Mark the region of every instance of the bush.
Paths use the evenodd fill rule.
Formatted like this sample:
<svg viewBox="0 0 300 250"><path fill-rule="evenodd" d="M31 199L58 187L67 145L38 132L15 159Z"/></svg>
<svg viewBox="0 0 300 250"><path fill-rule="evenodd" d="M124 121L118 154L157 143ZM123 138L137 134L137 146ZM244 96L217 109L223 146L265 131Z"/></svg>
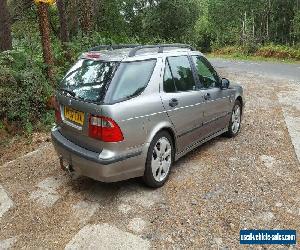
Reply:
<svg viewBox="0 0 300 250"><path fill-rule="evenodd" d="M214 49L213 54L218 55L226 55L236 57L255 56L268 58L289 59L296 60L300 60L300 50L297 46L291 47L292 46L277 45L271 44L260 47L254 44L248 44L250 45L240 46L229 46L222 48L218 48Z"/></svg>
<svg viewBox="0 0 300 250"><path fill-rule="evenodd" d="M203 18L199 18L195 25L194 30L191 35L191 37L193 40L192 44L193 43L197 45L195 46L200 49L203 52L207 52L211 51L211 50L212 31L210 25L207 19Z"/></svg>
<svg viewBox="0 0 300 250"><path fill-rule="evenodd" d="M24 51L12 50L13 51L2 52L0 55L0 65L1 69L0 74L0 120L4 121L4 125L12 132L18 132L22 131L31 132L36 126L39 120L49 112L47 108L47 101L52 93L52 87L45 77L39 64L33 63L28 59L28 55Z"/></svg>
<svg viewBox="0 0 300 250"><path fill-rule="evenodd" d="M294 48L289 46L279 45L275 45L272 44L259 48L255 54L256 56L269 57L284 59L293 59L300 60L300 49Z"/></svg>
<svg viewBox="0 0 300 250"><path fill-rule="evenodd" d="M243 48L239 46L225 46L227 47L219 48L214 48L213 50L213 54L219 55L223 55L238 56L245 55L245 52Z"/></svg>
<svg viewBox="0 0 300 250"><path fill-rule="evenodd" d="M14 45L17 49L0 53L0 120L4 127L10 132L19 133L26 132L30 133L33 131L42 127L46 128L54 122L54 112L49 109L47 104L50 97L53 93L53 88L50 83L46 78L45 71L45 66L43 61L39 34L36 27L33 25L35 32L26 32L27 36L22 36L20 30L23 25L19 21L17 31L14 35L18 38L14 40ZM88 36L77 36L63 48L60 41L56 37L52 37L52 47L54 58L54 66L55 78L58 82L82 53L95 46L103 44L122 44L126 43L130 44L163 43L167 41L159 38L143 39L135 37L130 38L128 37L95 32Z"/></svg>

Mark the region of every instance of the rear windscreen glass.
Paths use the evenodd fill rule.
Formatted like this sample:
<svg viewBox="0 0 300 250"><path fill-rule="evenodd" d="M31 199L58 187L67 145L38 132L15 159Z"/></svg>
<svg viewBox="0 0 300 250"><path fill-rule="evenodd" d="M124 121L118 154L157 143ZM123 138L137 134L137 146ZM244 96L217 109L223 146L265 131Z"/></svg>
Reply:
<svg viewBox="0 0 300 250"><path fill-rule="evenodd" d="M95 102L102 102L108 85L112 78L116 68L119 62L112 62L96 61L84 59L80 60L71 68L62 81L60 86L60 90L64 91L69 94L75 98L81 99L86 101Z"/></svg>

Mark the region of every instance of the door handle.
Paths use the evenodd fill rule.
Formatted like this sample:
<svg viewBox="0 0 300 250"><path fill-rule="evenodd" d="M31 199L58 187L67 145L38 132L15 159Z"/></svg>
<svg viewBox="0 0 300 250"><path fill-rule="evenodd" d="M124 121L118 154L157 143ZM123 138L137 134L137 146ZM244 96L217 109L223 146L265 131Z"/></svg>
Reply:
<svg viewBox="0 0 300 250"><path fill-rule="evenodd" d="M207 100L211 99L211 97L210 93L206 93L204 96L204 99Z"/></svg>
<svg viewBox="0 0 300 250"><path fill-rule="evenodd" d="M169 106L172 107L176 107L179 103L177 99L173 98L169 101Z"/></svg>

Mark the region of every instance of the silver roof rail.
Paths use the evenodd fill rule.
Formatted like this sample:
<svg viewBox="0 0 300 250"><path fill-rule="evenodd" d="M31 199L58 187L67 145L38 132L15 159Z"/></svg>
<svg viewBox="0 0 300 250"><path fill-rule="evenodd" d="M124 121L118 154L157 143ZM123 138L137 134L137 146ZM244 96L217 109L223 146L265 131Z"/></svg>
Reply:
<svg viewBox="0 0 300 250"><path fill-rule="evenodd" d="M196 49L190 45L184 44L168 44L148 45L128 44L122 44L120 45L100 45L89 49L88 52L94 51L107 50L111 50L127 48L131 48L131 49L128 56L130 57L134 57L139 50L146 49L151 49L151 48L159 50L156 52L160 53L163 53L165 48L179 48L190 49L191 51L195 51Z"/></svg>

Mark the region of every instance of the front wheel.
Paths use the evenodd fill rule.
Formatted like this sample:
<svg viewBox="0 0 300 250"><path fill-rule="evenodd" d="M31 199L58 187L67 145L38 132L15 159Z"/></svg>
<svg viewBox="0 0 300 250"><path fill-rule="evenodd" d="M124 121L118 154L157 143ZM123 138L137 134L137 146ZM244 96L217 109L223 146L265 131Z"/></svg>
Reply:
<svg viewBox="0 0 300 250"><path fill-rule="evenodd" d="M240 102L241 101L236 100L235 104L233 108L230 121L228 127L228 132L225 134L229 137L234 137L239 133L241 125L241 124L242 106Z"/></svg>
<svg viewBox="0 0 300 250"><path fill-rule="evenodd" d="M168 132L164 131L160 131L154 138L151 143L149 147L146 163L144 176L143 178L145 183L150 187L156 188L160 187L164 185L168 178L170 173L170 169L173 163L174 155L174 148L171 137Z"/></svg>

